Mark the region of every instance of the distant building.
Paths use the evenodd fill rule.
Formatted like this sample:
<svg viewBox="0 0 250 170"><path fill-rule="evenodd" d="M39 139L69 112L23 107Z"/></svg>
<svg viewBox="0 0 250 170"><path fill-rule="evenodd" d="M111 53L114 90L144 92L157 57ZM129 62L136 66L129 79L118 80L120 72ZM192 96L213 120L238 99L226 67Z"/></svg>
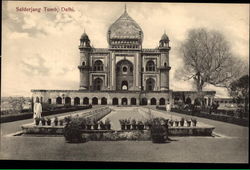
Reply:
<svg viewBox="0 0 250 170"><path fill-rule="evenodd" d="M169 87L169 72L171 68L169 64L169 53L171 49L169 45L169 38L165 32L159 41L158 47L153 49L146 49L142 48L143 36L143 32L141 28L129 15L125 8L124 13L109 27L107 34L108 48L95 48L91 45L89 36L84 32L81 37L79 46L80 54L80 63L78 67L80 74L80 86L79 90L32 90L34 98L38 97L44 102L55 104L67 104L75 105L90 104L95 105L99 104L106 105L164 105L169 102L172 103L172 91ZM192 103L194 100L195 92L174 92L175 96L179 93L185 93L186 99L190 98ZM208 103L210 103L215 93L216 92L203 92L208 98Z"/></svg>

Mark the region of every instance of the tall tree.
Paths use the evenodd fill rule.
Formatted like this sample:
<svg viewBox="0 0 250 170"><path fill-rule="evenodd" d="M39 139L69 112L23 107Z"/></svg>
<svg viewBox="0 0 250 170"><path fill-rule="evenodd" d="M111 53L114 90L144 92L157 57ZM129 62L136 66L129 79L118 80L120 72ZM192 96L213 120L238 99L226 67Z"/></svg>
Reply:
<svg viewBox="0 0 250 170"><path fill-rule="evenodd" d="M187 38L181 46L180 51L184 61L184 65L181 69L177 70L177 74L182 76L186 80L193 79L197 91L201 92L205 86L205 85L210 84L214 85L218 87L229 87L230 83L240 76L245 67L242 67L243 62L237 58L233 57L231 52L229 43L225 39L225 38L220 32L214 31L209 31L203 28L198 29L194 29L190 31Z"/></svg>

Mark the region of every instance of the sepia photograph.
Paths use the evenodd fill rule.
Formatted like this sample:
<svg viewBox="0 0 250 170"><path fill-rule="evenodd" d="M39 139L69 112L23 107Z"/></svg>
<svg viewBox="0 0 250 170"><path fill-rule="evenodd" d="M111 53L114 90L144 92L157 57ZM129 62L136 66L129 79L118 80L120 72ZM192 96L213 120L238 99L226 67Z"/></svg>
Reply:
<svg viewBox="0 0 250 170"><path fill-rule="evenodd" d="M189 3L113 2L39 1L2 1L2 42L1 75L0 160L96 162L170 163L249 164L249 4L225 3Z"/></svg>

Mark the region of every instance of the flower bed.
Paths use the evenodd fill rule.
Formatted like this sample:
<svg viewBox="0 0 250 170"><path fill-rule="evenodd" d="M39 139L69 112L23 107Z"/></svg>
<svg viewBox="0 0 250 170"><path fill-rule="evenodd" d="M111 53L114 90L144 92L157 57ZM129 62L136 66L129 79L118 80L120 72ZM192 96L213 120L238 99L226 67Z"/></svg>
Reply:
<svg viewBox="0 0 250 170"><path fill-rule="evenodd" d="M220 111L217 111L218 114L210 114L206 112L201 111L199 112L185 111L187 110L172 109L171 111L183 114L195 116L200 117L206 118L219 121L228 122L226 123L231 123L244 126L249 126L249 121L247 119L243 119L232 116L230 116L234 114L233 113L232 111L222 111L219 115Z"/></svg>

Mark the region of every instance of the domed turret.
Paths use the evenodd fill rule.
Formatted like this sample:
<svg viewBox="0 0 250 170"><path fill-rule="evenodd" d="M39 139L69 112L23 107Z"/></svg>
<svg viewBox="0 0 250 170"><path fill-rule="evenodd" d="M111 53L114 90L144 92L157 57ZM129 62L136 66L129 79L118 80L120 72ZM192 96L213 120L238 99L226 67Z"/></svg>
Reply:
<svg viewBox="0 0 250 170"><path fill-rule="evenodd" d="M84 29L84 32L81 37L80 40L80 44L79 48L90 48L91 46L90 45L90 41L88 36L85 31Z"/></svg>
<svg viewBox="0 0 250 170"><path fill-rule="evenodd" d="M129 16L125 6L125 10L123 14L109 27L107 37L108 42L110 46L110 48L140 48L143 38L143 32L139 25Z"/></svg>
<svg viewBox="0 0 250 170"><path fill-rule="evenodd" d="M89 38L88 35L84 32L82 35L80 40L88 40L89 42Z"/></svg>
<svg viewBox="0 0 250 170"><path fill-rule="evenodd" d="M162 49L166 49L170 48L169 45L169 38L165 32L164 30L164 34L162 36L160 41L159 42L159 48Z"/></svg>
<svg viewBox="0 0 250 170"><path fill-rule="evenodd" d="M169 39L166 33L164 31L164 33L161 38L161 41L169 41Z"/></svg>

